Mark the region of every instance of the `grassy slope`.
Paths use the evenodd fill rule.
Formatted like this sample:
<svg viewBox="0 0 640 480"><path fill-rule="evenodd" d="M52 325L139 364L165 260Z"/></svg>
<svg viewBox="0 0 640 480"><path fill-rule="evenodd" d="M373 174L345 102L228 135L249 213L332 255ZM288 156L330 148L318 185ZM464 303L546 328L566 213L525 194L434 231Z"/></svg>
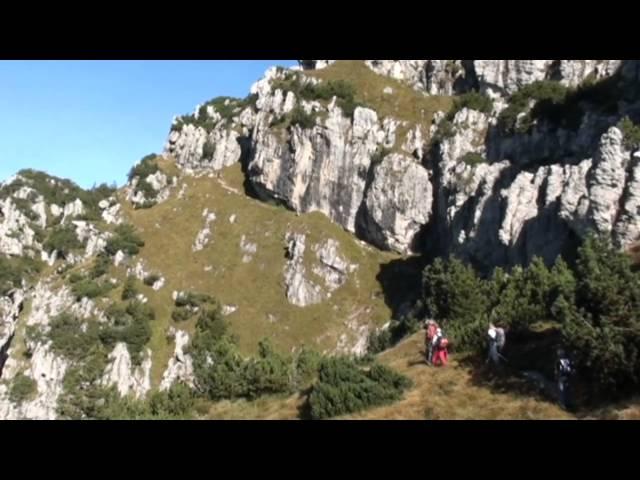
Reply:
<svg viewBox="0 0 640 480"><path fill-rule="evenodd" d="M157 314L151 346L154 353L153 384L157 385L173 349L167 342L165 333L168 326L175 323L170 319L173 303L170 296L174 290L188 290L209 293L219 299L221 303L238 305L238 310L227 317L234 332L238 334L241 348L246 354L254 351L260 338L269 337L278 348L288 351L305 343L321 350L334 348L339 335L345 331L344 322L350 318L379 325L389 320L390 312L379 293L380 287L376 279L380 265L399 257L363 246L350 234L318 212L299 216L285 209L265 204L246 196L242 188L243 177L238 164L221 171L220 178L184 178L187 188L184 199L177 199L178 186L169 200L148 210L125 209L126 214L147 243L137 258L144 259L149 270L161 272L166 278L166 284L158 293L140 284L140 289L149 299ZM338 239L344 256L360 266L343 287L336 291L328 301L304 308L291 305L286 300L283 278L283 269L286 261L284 236L289 231L308 233L305 260L311 260L311 245L327 238ZM206 207L218 217L213 223L210 243L200 252L192 252L193 241L204 224L203 211ZM259 246L251 263L243 263L239 240L243 234ZM176 326L192 332L194 320ZM236 214L235 224L229 223L229 216Z"/></svg>
<svg viewBox="0 0 640 480"><path fill-rule="evenodd" d="M574 418L549 401L530 396L503 392L489 384L475 380L470 369L460 364L455 355L447 368L430 368L423 363L422 333L418 333L378 356L380 362L409 377L415 384L405 395L403 399L393 404L346 416L340 419L392 420L409 419L419 420L432 419L568 419ZM241 401L231 402L226 401L213 405L207 418L223 419L298 419L298 408L305 402L303 397L295 395L288 397L278 397L264 398L254 402Z"/></svg>
<svg viewBox="0 0 640 480"><path fill-rule="evenodd" d="M381 362L414 380L414 387L405 395L404 399L392 405L381 407L347 417L361 419L565 419L572 418L552 403L529 396L521 396L514 393L502 392L488 384L481 383L475 380L470 368L462 365L454 354L449 365L445 368L432 368L425 365L423 354L423 333L421 332L404 341L394 348L380 355Z"/></svg>
<svg viewBox="0 0 640 480"><path fill-rule="evenodd" d="M157 386L174 346L167 342L165 332L173 322L170 318L172 308L171 293L175 290L193 290L214 294L222 303L239 305L239 309L228 317L234 330L239 336L241 349L248 353L253 352L260 338L270 337L276 346L288 350L306 343L322 350L333 348L344 329L345 320L355 319L379 325L388 320L390 313L382 298L379 284L376 279L381 265L398 257L362 246L353 237L319 213L297 216L291 212L247 198L242 191L243 177L238 164L222 172L222 181L239 193L225 189L218 181L208 178L184 179L188 186L186 197L181 200L172 195L170 200L151 209L135 211L124 202L126 214L141 232L147 244L140 256L147 261L147 267L162 273L168 281L160 292L154 292L148 287L140 285L157 314L150 346L155 354L151 381ZM282 272L284 265L284 237L287 231L308 233L305 265L311 262L311 245L330 237L338 239L349 261L360 265L356 274L325 303L304 308L295 307L286 302ZM358 99L374 107L381 118L390 116L409 122L409 126L400 129L396 149L404 141L407 130L417 123L429 127L434 111L450 109L451 97L426 96L398 81L374 73L361 61L338 61L326 70L305 73L325 80L342 79L354 84L358 93ZM191 247L196 235L203 225L202 211L206 208L216 213L212 239L203 251L193 253ZM258 243L258 250L250 264L243 263L239 243L243 233L250 242ZM177 174L174 163L165 159L160 166L167 174ZM192 332L194 322L190 321L178 326ZM382 93L385 87L394 88L392 96ZM228 220L231 214L237 214L236 223L230 224ZM125 274L121 271L115 276L123 281ZM204 271L205 266L214 267L208 272ZM310 279L318 281L310 271Z"/></svg>

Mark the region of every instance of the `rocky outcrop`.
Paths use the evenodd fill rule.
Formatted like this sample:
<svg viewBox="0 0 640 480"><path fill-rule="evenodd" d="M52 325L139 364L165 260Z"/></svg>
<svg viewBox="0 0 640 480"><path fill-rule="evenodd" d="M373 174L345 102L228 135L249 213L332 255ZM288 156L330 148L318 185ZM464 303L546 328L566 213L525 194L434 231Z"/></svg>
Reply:
<svg viewBox="0 0 640 480"><path fill-rule="evenodd" d="M230 315L238 310L238 306L236 305L222 305L221 310L222 314L226 316Z"/></svg>
<svg viewBox="0 0 640 480"><path fill-rule="evenodd" d="M365 203L366 207L363 219L364 236L379 247L406 253L412 250L414 240L421 229L429 222L432 212L433 194L429 171L413 158L400 154L392 154L383 159L381 163L375 167L373 181L367 192ZM419 245L418 250L423 247Z"/></svg>
<svg viewBox="0 0 640 480"><path fill-rule="evenodd" d="M559 71L559 80L566 85L574 87L582 83L588 77L594 80L599 80L614 75L623 63L619 60L561 60L556 67Z"/></svg>
<svg viewBox="0 0 640 480"><path fill-rule="evenodd" d="M170 177L161 170L158 171L143 178L136 176L130 180L126 188L126 199L130 202L137 208L146 208L166 201L170 195L171 189L177 185L177 177ZM120 210L113 207L116 213Z"/></svg>
<svg viewBox="0 0 640 480"><path fill-rule="evenodd" d="M544 80L547 76L553 61L549 60L475 60L473 65L480 89L491 96L505 96L510 95L524 86L538 80Z"/></svg>
<svg viewBox="0 0 640 480"><path fill-rule="evenodd" d="M74 221L73 224L79 241L85 245L85 258L96 256L103 251L111 234L99 231L93 224L83 221Z"/></svg>
<svg viewBox="0 0 640 480"><path fill-rule="evenodd" d="M240 243L240 248L243 254L242 261L244 263L249 263L253 258L257 251L257 244L249 241L244 234L242 235Z"/></svg>
<svg viewBox="0 0 640 480"><path fill-rule="evenodd" d="M105 386L115 386L122 397L130 394L138 398L143 398L150 389L151 385L150 373L152 364L151 357L151 350L147 349L145 356L140 366L134 367L132 364L131 357L125 343L116 343L115 349L109 354L110 362L106 369L102 381Z"/></svg>
<svg viewBox="0 0 640 480"><path fill-rule="evenodd" d="M345 331L339 336L334 353L340 355L352 355L358 357L364 356L367 352L368 340L373 330L371 325L364 323L360 323L354 318L349 318L344 323Z"/></svg>
<svg viewBox="0 0 640 480"><path fill-rule="evenodd" d="M346 282L349 274L355 271L357 265L349 263L345 257L341 254L338 241L329 238L320 244L313 245L311 249L315 255L315 259L305 263L306 235L292 232L286 235L287 249L287 262L284 273L287 299L291 304L302 307L322 302L331 297L332 293ZM316 276L317 280L312 279L309 270L309 265L312 273Z"/></svg>
<svg viewBox="0 0 640 480"><path fill-rule="evenodd" d="M5 363L8 357L8 352L15 334L16 325L23 307L24 297L24 292L20 289L15 289L7 295L0 298L0 378L2 378L2 374Z"/></svg>
<svg viewBox="0 0 640 480"><path fill-rule="evenodd" d="M203 212L202 217L205 219L203 228L199 231L192 247L192 252L197 252L203 250L205 246L209 243L212 232L211 231L211 225L216 219L216 214L205 209Z"/></svg>
<svg viewBox="0 0 640 480"><path fill-rule="evenodd" d="M410 84L416 86L426 87L427 82L426 77L427 64L428 60L365 60L366 65L378 74L387 76Z"/></svg>
<svg viewBox="0 0 640 480"><path fill-rule="evenodd" d="M13 358L10 351L2 376L9 384L18 373L23 373L34 380L36 384L36 391L33 398L26 400L20 404L15 404L8 399L8 389L4 386L0 387L0 419L55 419L57 415L56 410L58 397L62 393L64 376L69 365L67 360L51 351L50 344L46 338L28 344L31 355L27 362ZM39 282L31 295L31 308L26 320L26 326L38 326L46 333L50 319L69 309L73 302L73 298L68 289L53 290L46 282Z"/></svg>
<svg viewBox="0 0 640 480"><path fill-rule="evenodd" d="M499 250L489 255L493 259L511 257L500 245L523 249L520 220L530 225L539 221L531 206L504 205L507 200L528 187L528 175L523 175L511 186L522 168L563 154L574 165L592 155L598 144L598 138L612 123L612 119L586 113L580 128L574 131L537 124L531 133L506 136L497 131L497 111L505 106L505 99L521 87L537 80L554 79L573 87L588 78L597 79L612 75L620 65L620 61L572 60L366 60L366 65L376 72L410 84L431 94L453 94L476 88L501 99L492 115L464 108L453 119L453 135L439 143L435 161L425 168L426 142L423 126L412 126L404 138L396 138L398 130L408 126L392 118L379 119L375 111L356 107L352 119L345 116L334 100L326 107L316 101L309 102L272 86L278 81L291 79L294 72L272 67L250 90L257 96L256 109L247 108L227 121L216 124L216 150L227 142L221 135L233 124L244 129L237 140L251 145L245 149L246 175L260 198L278 200L299 213L320 211L349 231L382 248L407 253L425 248L421 232L437 231L455 244L482 243ZM203 158L204 138L213 134L185 124L181 130L170 135L170 151L187 170L200 168L219 169L227 160L211 162ZM284 131L273 126L274 122L291 111L299 105L315 119L313 127L290 126ZM329 64L322 61L300 61L302 69L323 68ZM547 188L544 173L534 174L535 188ZM395 153L380 163L379 153L392 147ZM318 83L317 79L301 76L299 82ZM215 121L220 115L212 108L206 112ZM494 228L489 242L484 233L488 227ZM251 255L245 252L244 261L249 261Z"/></svg>
<svg viewBox="0 0 640 480"><path fill-rule="evenodd" d="M153 283L152 288L154 291L158 291L165 285L166 281L166 279L165 278L161 276L160 278Z"/></svg>
<svg viewBox="0 0 640 480"><path fill-rule="evenodd" d="M192 387L194 383L193 365L191 356L185 352L189 342L189 337L188 333L182 330L176 330L172 326L168 335L175 340L175 348L173 357L169 361L168 366L164 373L160 386L161 391L167 390L176 382L182 382Z"/></svg>
<svg viewBox="0 0 640 480"><path fill-rule="evenodd" d="M358 107L355 111L353 122L343 116L341 109L334 104L329 107L327 119L321 125L308 130L296 126L292 127L289 140L285 144L269 127L271 115L262 112L258 114L258 121L252 141L255 154L248 166L249 179L261 196L279 199L298 212L320 211L351 232L355 231L356 214L362 202L372 156L381 145L389 145L388 137L380 124L374 111Z"/></svg>
<svg viewBox="0 0 640 480"><path fill-rule="evenodd" d="M619 246L631 245L640 235L638 228L637 159L624 147L623 136L619 128L611 127L600 136L592 157L580 161L538 166L524 170L515 162L508 160L493 163L485 162L468 165L463 161L467 152L476 153L480 159L485 148L481 140L491 122L484 114L461 111L454 120L454 128L464 123L476 126L470 129L456 128L453 136L442 141L439 147L437 194L438 212L436 236L444 240L445 248L486 268L496 265L526 263L536 254L549 263L576 238L584 237L588 232L594 231L608 236ZM555 142L551 135L547 141Z"/></svg>
<svg viewBox="0 0 640 480"><path fill-rule="evenodd" d="M112 197L106 200L102 200L99 204L99 207L102 211L101 215L103 220L108 224L119 224L123 222L121 214L121 206L114 197Z"/></svg>
<svg viewBox="0 0 640 480"><path fill-rule="evenodd" d="M625 189L623 193L623 204L621 209L618 213L617 222L615 226L614 239L620 247L628 246L634 244L640 237L640 152L635 152L627 167L628 174Z"/></svg>
<svg viewBox="0 0 640 480"><path fill-rule="evenodd" d="M25 250L35 245L35 233L30 225L30 221L16 205L12 197L8 197L0 201L0 254L8 255L21 256L25 255Z"/></svg>
<svg viewBox="0 0 640 480"><path fill-rule="evenodd" d="M203 159L204 143L215 133L216 149L235 152L229 163L244 158L246 176L260 198L279 201L299 213L319 211L349 231L382 248L408 253L438 246L486 265L527 261L535 252L550 260L573 235L583 235L588 228L606 231L622 246L637 235L637 161L627 153L624 161L599 160L600 139L619 118L587 110L578 128L563 128L540 121L529 132L505 135L497 127L497 115L515 91L537 80L551 79L573 87L589 79L597 80L613 75L622 63L616 60L369 60L364 63L378 74L389 76L430 94L462 93L474 87L498 99L490 115L463 107L451 121L452 132L427 152L426 126L411 126L392 118L379 119L376 111L356 107L352 118L345 116L335 100L327 104L298 98L294 92L274 87L276 81L283 85L297 73L274 67L250 89L257 97L254 108L247 108L222 122L218 111L207 108L206 113L216 124L211 132L188 125L170 135L170 149L184 169L219 168L228 161ZM323 285L297 274L300 268L290 268L290 290L300 303L321 300ZM276 127L278 121L299 106L315 120L312 126ZM247 148L226 147L225 133L233 126L239 127L237 140ZM333 61L299 61L302 69L324 68ZM623 77L637 80L638 73L627 61L623 66ZM251 247L244 238L241 242L245 263L251 259ZM317 79L301 76L300 83L318 83ZM383 149L392 149L393 154L380 159ZM408 132L404 138L396 138L400 129ZM553 240L540 240L553 231ZM620 202L620 207L611 207L613 198ZM602 201L589 198L593 195L604 196ZM445 114L436 114L436 124Z"/></svg>
<svg viewBox="0 0 640 480"><path fill-rule="evenodd" d="M252 107L246 107L237 100L227 99L224 104L224 108L236 108L236 113L231 119L223 118L214 105L209 105L204 108L197 106L193 116L199 123L182 123L178 117L174 121L174 125L180 123L180 128L172 128L165 147L165 153L176 159L176 163L184 170L190 172L196 172L202 170L218 170L238 162L242 155L242 138L247 138L254 125L255 119ZM206 122L207 128L201 125Z"/></svg>
<svg viewBox="0 0 640 480"><path fill-rule="evenodd" d="M204 145L207 140L207 134L205 129L189 124L183 127L179 132L175 130L170 133L165 150L166 153L171 155L175 158L178 165L187 166L191 168L197 167L200 165L203 155L203 151Z"/></svg>
<svg viewBox="0 0 640 480"><path fill-rule="evenodd" d="M217 170L233 164L239 161L241 156L241 147L237 140L240 135L238 131L222 125L208 133L204 128L189 124L183 127L181 131L174 131L170 134L166 148L166 152L175 157L178 165L186 169L196 170L205 169ZM205 149L206 144L210 146Z"/></svg>
<svg viewBox="0 0 640 480"><path fill-rule="evenodd" d="M627 163L631 160L629 152L625 150L622 144L623 136L621 131L614 127L602 136L599 147L594 157L594 163L588 179L589 197L589 207L587 215L597 233L610 235L617 219L620 202L626 183L626 171Z"/></svg>
<svg viewBox="0 0 640 480"><path fill-rule="evenodd" d="M325 287L327 292L326 297L330 297L331 293L340 287L347 281L348 275L357 269L357 265L351 264L341 255L339 243L335 240L330 238L321 243L314 246L313 250L318 261L312 268L313 273L324 280Z"/></svg>
<svg viewBox="0 0 640 480"><path fill-rule="evenodd" d="M474 87L478 87L491 96L502 97L510 95L523 86L538 80L551 79L559 81L568 86L577 86L587 78L598 80L614 74L621 64L621 60L365 60L365 64L375 72L404 82L419 90L425 91L433 95L450 95L454 93L462 93ZM300 62L303 69L323 68L326 61L309 60Z"/></svg>
<svg viewBox="0 0 640 480"><path fill-rule="evenodd" d="M307 272L304 262L304 255L306 247L306 236L302 234L297 234L293 233L287 235L286 239L287 243L287 252L288 260L284 271L287 299L291 304L302 307L319 303L323 300L323 292L320 286L316 284L307 278Z"/></svg>
<svg viewBox="0 0 640 480"><path fill-rule="evenodd" d="M118 250L116 253L116 255L114 257L114 266L116 266L116 267L123 263L126 257L126 255L122 250Z"/></svg>
<svg viewBox="0 0 640 480"><path fill-rule="evenodd" d="M356 213L361 203L371 156L379 146L390 145L395 141L394 131L399 122L379 123L375 112L361 108L356 109L353 122L334 104L329 107L327 119L315 129L294 128L287 146L279 134L270 127L272 120L291 111L298 102L293 92L285 93L271 86L274 81L285 78L287 71L273 67L252 88L252 93L257 95L256 106L258 114L248 107L228 122L219 121L211 132L188 123L171 132L166 149L186 171L204 169L214 170L238 161L241 156L240 142L247 138L247 161L250 181L261 196L285 200L290 207L301 212L319 210L354 232ZM302 106L308 111L323 109L318 102L302 102ZM228 142L230 129L242 130L234 134L232 145ZM204 151L215 151L215 157L211 162ZM217 111L209 111L213 121L217 119ZM219 159L219 152L234 152ZM204 148L207 141L211 148ZM310 83L316 80L306 79Z"/></svg>
<svg viewBox="0 0 640 480"><path fill-rule="evenodd" d="M68 218L74 218L83 214L85 210L83 203L80 199L77 199L65 205L62 213L63 217L61 223L65 223Z"/></svg>
<svg viewBox="0 0 640 480"><path fill-rule="evenodd" d="M299 67L305 70L317 70L325 68L335 62L335 60L298 60Z"/></svg>
<svg viewBox="0 0 640 480"><path fill-rule="evenodd" d="M35 381L36 386L35 399L28 399L19 404L15 404L9 400L9 390L6 385L0 385L0 419L11 420L27 419L32 420L52 420L57 418L56 406L57 400L63 389L63 381L68 365L67 361L51 352L46 345L39 344L32 350L30 366L23 374ZM9 384L15 375L5 377Z"/></svg>

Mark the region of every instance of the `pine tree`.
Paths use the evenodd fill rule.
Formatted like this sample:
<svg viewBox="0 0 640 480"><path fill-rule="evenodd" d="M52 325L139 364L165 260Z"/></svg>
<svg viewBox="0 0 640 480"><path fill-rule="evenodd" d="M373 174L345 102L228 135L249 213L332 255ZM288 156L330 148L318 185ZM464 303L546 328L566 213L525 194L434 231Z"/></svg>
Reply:
<svg viewBox="0 0 640 480"><path fill-rule="evenodd" d="M575 357L575 361L582 374L589 379L598 390L610 392L626 390L640 383L640 275L632 271L630 259L626 254L616 251L607 241L593 237L586 239L579 251L577 266L577 280L575 305L568 301L557 305L559 314L564 322L562 331L565 342Z"/></svg>

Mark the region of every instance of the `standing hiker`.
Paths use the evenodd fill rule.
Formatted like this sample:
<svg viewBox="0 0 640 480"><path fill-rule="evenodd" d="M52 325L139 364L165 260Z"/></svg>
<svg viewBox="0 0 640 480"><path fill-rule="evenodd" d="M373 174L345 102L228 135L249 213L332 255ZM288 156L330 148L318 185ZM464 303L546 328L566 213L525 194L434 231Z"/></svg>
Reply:
<svg viewBox="0 0 640 480"><path fill-rule="evenodd" d="M562 408L566 409L567 407L569 379L573 372L573 365L563 349L561 347L557 352L557 357L558 357L555 368L555 372L557 383L559 401Z"/></svg>
<svg viewBox="0 0 640 480"><path fill-rule="evenodd" d="M491 361L494 365L498 366L500 364L500 360L505 358L500 353L504 346L506 341L506 337L504 329L497 327L492 323L490 323L488 333L489 345L487 362Z"/></svg>
<svg viewBox="0 0 640 480"><path fill-rule="evenodd" d="M433 358L433 340L435 336L438 329L438 326L436 322L432 320L428 320L425 324L426 331L425 340L425 348L426 360L427 364L432 364Z"/></svg>
<svg viewBox="0 0 640 480"><path fill-rule="evenodd" d="M432 342L433 360L432 362L434 366L439 366L437 365L446 366L448 359L448 340L445 336L440 328L437 328L436 333L434 337Z"/></svg>

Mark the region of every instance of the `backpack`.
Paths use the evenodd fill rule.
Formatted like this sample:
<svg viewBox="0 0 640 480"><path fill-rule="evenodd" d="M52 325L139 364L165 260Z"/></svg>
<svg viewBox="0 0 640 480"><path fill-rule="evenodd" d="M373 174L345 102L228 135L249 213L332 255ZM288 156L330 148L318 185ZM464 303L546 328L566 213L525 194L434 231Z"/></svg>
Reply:
<svg viewBox="0 0 640 480"><path fill-rule="evenodd" d="M439 330L439 336L437 331L436 333L434 347L437 349L442 349L447 347L448 343L449 343L447 338L445 337L444 333L441 329L437 329Z"/></svg>
<svg viewBox="0 0 640 480"><path fill-rule="evenodd" d="M506 340L504 329L500 328L496 328L496 343L499 350L500 350L504 347Z"/></svg>
<svg viewBox="0 0 640 480"><path fill-rule="evenodd" d="M566 358L563 358L559 360L559 362L558 368L560 375L567 376L572 375L573 371L570 360Z"/></svg>

